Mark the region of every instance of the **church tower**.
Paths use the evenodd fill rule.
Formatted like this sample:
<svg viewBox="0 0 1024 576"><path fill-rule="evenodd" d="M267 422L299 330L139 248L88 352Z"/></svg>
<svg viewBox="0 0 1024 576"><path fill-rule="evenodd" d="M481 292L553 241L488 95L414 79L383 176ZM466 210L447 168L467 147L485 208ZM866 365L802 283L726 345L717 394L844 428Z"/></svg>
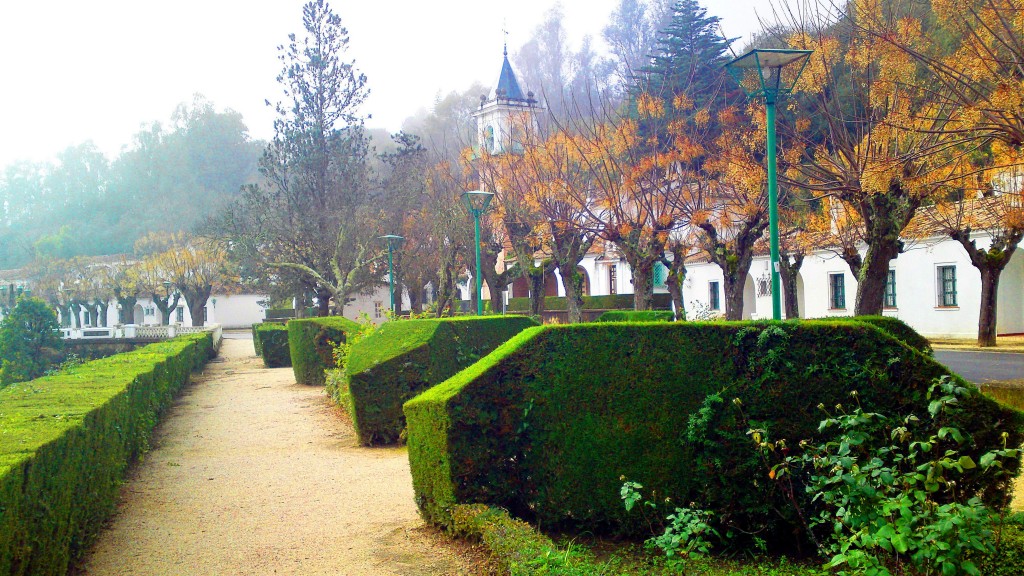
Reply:
<svg viewBox="0 0 1024 576"><path fill-rule="evenodd" d="M543 109L530 91L524 94L508 60L506 43L504 50L504 59L496 87L489 96L481 95L479 109L472 114L477 122L478 142L481 152L485 151L491 154L497 154L522 148L516 143L522 141L524 131L532 131L536 129L536 112Z"/></svg>

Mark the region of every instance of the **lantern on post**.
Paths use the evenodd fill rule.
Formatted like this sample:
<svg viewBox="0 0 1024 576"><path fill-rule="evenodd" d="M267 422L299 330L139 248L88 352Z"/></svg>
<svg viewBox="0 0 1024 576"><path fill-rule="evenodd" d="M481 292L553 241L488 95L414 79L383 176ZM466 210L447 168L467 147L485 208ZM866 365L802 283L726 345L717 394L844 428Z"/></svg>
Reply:
<svg viewBox="0 0 1024 576"><path fill-rule="evenodd" d="M394 284L393 261L393 252L399 248L404 240L404 237L397 235L390 234L379 237L386 242L388 250L389 284L390 298L390 308L393 314L397 316L398 312L396 306Z"/></svg>
<svg viewBox="0 0 1024 576"><path fill-rule="evenodd" d="M476 268L474 275L476 282L477 314L482 315L483 310L481 293L482 289L481 261L480 246L480 217L486 210L494 196L493 193L478 190L476 191L467 191L463 193L463 198L468 210L470 211L474 218L475 244Z"/></svg>
<svg viewBox="0 0 1024 576"><path fill-rule="evenodd" d="M725 64L726 68L751 98L764 98L766 113L767 139L766 155L768 184L772 303L774 320L781 320L781 304L777 191L776 105L779 99L791 93L813 51L788 49L755 49Z"/></svg>

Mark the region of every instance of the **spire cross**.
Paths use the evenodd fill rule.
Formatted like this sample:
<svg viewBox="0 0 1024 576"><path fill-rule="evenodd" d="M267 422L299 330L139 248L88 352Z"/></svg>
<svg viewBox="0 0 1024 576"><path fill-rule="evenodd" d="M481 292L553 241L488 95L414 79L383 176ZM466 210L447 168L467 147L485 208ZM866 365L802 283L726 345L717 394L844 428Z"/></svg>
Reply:
<svg viewBox="0 0 1024 576"><path fill-rule="evenodd" d="M503 55L507 57L507 51L508 37L509 33L507 27L507 18L503 22L503 27L502 31L503 31L505 37L504 44L504 48Z"/></svg>

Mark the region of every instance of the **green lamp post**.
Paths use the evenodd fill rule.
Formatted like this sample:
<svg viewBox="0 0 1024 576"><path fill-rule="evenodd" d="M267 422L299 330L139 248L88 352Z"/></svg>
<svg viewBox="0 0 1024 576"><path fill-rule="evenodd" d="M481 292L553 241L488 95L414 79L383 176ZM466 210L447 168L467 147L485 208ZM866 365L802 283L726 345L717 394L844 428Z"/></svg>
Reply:
<svg viewBox="0 0 1024 576"><path fill-rule="evenodd" d="M476 269L474 274L476 283L477 307L477 315L482 315L483 311L481 290L482 292L482 283L480 245L480 217L486 210L494 195L493 193L478 190L476 191L467 191L463 193L463 198L468 210L471 212L474 218L475 242Z"/></svg>
<svg viewBox="0 0 1024 576"><path fill-rule="evenodd" d="M766 111L767 141L766 153L768 180L772 304L774 320L781 320L782 315L779 260L779 248L777 186L776 105L780 98L791 92L813 51L786 49L755 49L725 64L726 68L751 98L764 97ZM783 74L785 68L796 72Z"/></svg>
<svg viewBox="0 0 1024 576"><path fill-rule="evenodd" d="M394 285L393 262L393 251L398 249L404 239L402 236L389 234L379 237L386 242L388 250L389 281L390 297L390 307L393 314L397 315L398 311L396 307Z"/></svg>

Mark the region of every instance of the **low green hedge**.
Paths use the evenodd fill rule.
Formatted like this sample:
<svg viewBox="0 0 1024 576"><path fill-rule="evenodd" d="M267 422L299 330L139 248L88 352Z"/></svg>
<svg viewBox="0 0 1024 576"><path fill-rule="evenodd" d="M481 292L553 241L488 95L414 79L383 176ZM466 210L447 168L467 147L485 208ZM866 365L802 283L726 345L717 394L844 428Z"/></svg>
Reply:
<svg viewBox="0 0 1024 576"><path fill-rule="evenodd" d="M287 367L292 365L290 353L289 336L288 328L285 324L273 323L254 324L254 346L258 344L259 354L263 359L265 366L269 368Z"/></svg>
<svg viewBox="0 0 1024 576"><path fill-rule="evenodd" d="M203 366L214 354L213 339L209 332L185 336L83 364L65 373L16 384L0 390L0 575L65 575L71 563L83 553L114 509L120 485L129 464L147 449L149 437L160 413L171 403L176 392L188 381L190 372Z"/></svg>
<svg viewBox="0 0 1024 576"><path fill-rule="evenodd" d="M353 345L346 368L343 386L348 388L339 395L348 399L347 403L360 444L366 445L396 443L405 427L402 404L420 392L445 380L491 351L526 328L538 325L532 319L521 316L478 317L408 320L384 323L381 328Z"/></svg>
<svg viewBox="0 0 1024 576"><path fill-rule="evenodd" d="M252 325L252 336L255 354L258 356L262 356L262 344L259 331L260 327L263 326L263 323L256 323Z"/></svg>
<svg viewBox="0 0 1024 576"><path fill-rule="evenodd" d="M583 309L592 310L619 310L634 309L634 294L616 294L615 295L583 296ZM526 297L509 298L506 310L510 312L530 312L530 298ZM554 311L562 311L567 310L566 297L545 297L545 310ZM669 294L658 293L653 295L653 308L657 310L671 309L671 298Z"/></svg>
<svg viewBox="0 0 1024 576"><path fill-rule="evenodd" d="M548 326L527 329L480 361L406 403L409 455L417 504L427 520L450 527L449 508L458 502L496 505L547 526L640 534L651 528L637 516L626 514L619 494L624 478L643 483L647 492L683 505L691 502L714 511L722 523L743 533L757 534L771 545L791 544L802 525L780 484L772 481L748 433L753 428L765 429L770 439L787 439L790 451L803 439L817 440L821 409L851 402L850 391L857 390L863 408L890 415L927 414L927 392L934 379L950 373L946 368L868 323L807 321L798 323L619 323ZM1009 446L1018 446L1024 438L1024 415L973 392L961 402L962 415L950 424L972 435L975 444L961 451L977 460L981 453L1002 445L1001 433L1007 432ZM982 493L990 501L998 501L1009 487L1005 481L993 482L972 471L959 482L963 494ZM798 486L793 492L806 512L814 507Z"/></svg>
<svg viewBox="0 0 1024 576"><path fill-rule="evenodd" d="M296 383L321 386L325 384L325 369L336 367L333 353L337 345L345 341L347 332L359 330L358 324L344 317L315 317L317 318L294 319L287 322L289 352Z"/></svg>
<svg viewBox="0 0 1024 576"><path fill-rule="evenodd" d="M674 321L674 314L670 311L655 310L649 311L611 310L601 314L596 320L598 322L647 322L670 321Z"/></svg>

